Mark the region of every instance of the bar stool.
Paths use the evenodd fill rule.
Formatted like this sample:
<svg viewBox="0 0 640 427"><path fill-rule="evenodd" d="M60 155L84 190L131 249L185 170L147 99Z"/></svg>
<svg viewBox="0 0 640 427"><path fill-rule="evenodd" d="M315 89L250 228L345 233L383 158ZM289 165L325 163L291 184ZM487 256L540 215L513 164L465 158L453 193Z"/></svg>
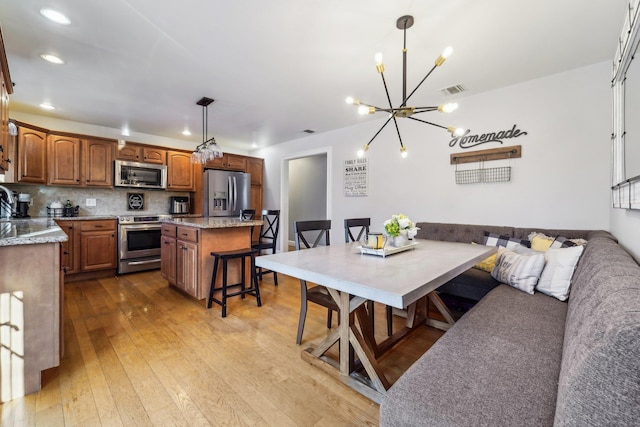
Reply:
<svg viewBox="0 0 640 427"><path fill-rule="evenodd" d="M258 251L254 249L249 248L229 251L210 252L215 257L214 266L211 281L208 301L207 302L207 308L211 308L213 302L222 306L222 318L226 317L227 298L240 295L244 299L246 293L256 297L258 307L261 307L261 301L255 265L255 257ZM241 259L241 279L240 283L230 284L227 283L228 260ZM250 257L250 272L252 285L245 287L245 281L246 277L245 270L245 259ZM217 276L219 261L222 260L222 282L220 287L215 286ZM221 290L222 294L221 300L214 298L214 293ZM230 293L227 291L231 288L237 288L238 286L240 290Z"/></svg>

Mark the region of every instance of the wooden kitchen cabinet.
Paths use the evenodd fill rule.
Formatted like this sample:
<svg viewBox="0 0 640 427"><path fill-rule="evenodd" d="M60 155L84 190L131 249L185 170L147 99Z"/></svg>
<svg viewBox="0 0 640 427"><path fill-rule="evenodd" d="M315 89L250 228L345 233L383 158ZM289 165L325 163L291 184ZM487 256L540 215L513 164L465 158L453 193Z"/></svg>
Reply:
<svg viewBox="0 0 640 427"><path fill-rule="evenodd" d="M50 134L48 138L48 169L49 173L48 184L53 185L64 185L102 187L113 187L113 150L114 142L109 140L91 139L83 139L76 137L62 135Z"/></svg>
<svg viewBox="0 0 640 427"><path fill-rule="evenodd" d="M117 265L117 241L116 220L85 220L61 219L55 221L68 236L67 242L63 242L60 247L60 268L64 273L66 282L70 282L100 277L114 276Z"/></svg>
<svg viewBox="0 0 640 427"><path fill-rule="evenodd" d="M221 157L217 157L212 160L208 160L205 165L206 168L222 169L227 170L238 171L245 172L247 165L247 161L245 156L243 156L232 154L225 154Z"/></svg>
<svg viewBox="0 0 640 427"><path fill-rule="evenodd" d="M158 164L166 164L166 160L167 150L149 146L145 146L133 143L127 143L124 145L118 145L115 156L116 159L120 160Z"/></svg>
<svg viewBox="0 0 640 427"><path fill-rule="evenodd" d="M176 234L177 226L169 224L163 224L161 227L161 276L171 284L176 285L176 248L177 243Z"/></svg>
<svg viewBox="0 0 640 427"><path fill-rule="evenodd" d="M166 164L167 150L151 147L143 147L142 152L143 158L143 162L150 163L158 164L162 164L162 165Z"/></svg>
<svg viewBox="0 0 640 427"><path fill-rule="evenodd" d="M51 134L48 136L47 147L48 149L47 154L49 162L48 172L49 170L48 184L57 185L81 185L80 168L80 152L81 142L79 138Z"/></svg>
<svg viewBox="0 0 640 427"><path fill-rule="evenodd" d="M94 139L82 140L82 168L81 181L83 185L93 187L112 187L114 182L113 173L113 154L115 141Z"/></svg>
<svg viewBox="0 0 640 427"><path fill-rule="evenodd" d="M82 272L98 270L114 269L117 267L116 252L116 220L80 220L80 267Z"/></svg>
<svg viewBox="0 0 640 427"><path fill-rule="evenodd" d="M35 183L46 184L47 180L47 165L46 161L47 147L47 137L46 130L20 124L18 127L18 141L17 145L18 167L16 181L24 183Z"/></svg>
<svg viewBox="0 0 640 427"><path fill-rule="evenodd" d="M13 91L13 87L9 71L6 54L1 35L0 36L0 173L8 169L10 157L8 156L9 130L8 132L9 120L9 96Z"/></svg>
<svg viewBox="0 0 640 427"><path fill-rule="evenodd" d="M75 227L76 221L68 220L59 220L56 221L58 225L67 235L68 239L66 242L62 242L60 248L60 267L64 274L74 274L79 272L79 252L76 245L79 243L79 239L77 235L79 234L79 227Z"/></svg>
<svg viewBox="0 0 640 427"><path fill-rule="evenodd" d="M199 285L199 230L191 227L184 227L168 224L162 224L161 253L161 276L170 283L190 295L198 299L202 298Z"/></svg>
<svg viewBox="0 0 640 427"><path fill-rule="evenodd" d="M251 209L255 209L256 216L255 214L256 219L261 219L262 207L262 202L263 190L261 185L251 185L250 192L250 197ZM260 227L253 228L252 241L260 241L260 234L261 230Z"/></svg>
<svg viewBox="0 0 640 427"><path fill-rule="evenodd" d="M251 175L251 182L252 186L262 186L263 182L263 166L264 160L260 158L247 157L246 162L247 163L246 172ZM258 212L258 210L255 211Z"/></svg>
<svg viewBox="0 0 640 427"><path fill-rule="evenodd" d="M177 245L176 238L162 235L161 238L161 276L171 284L176 285L176 271L177 267L176 262L176 251Z"/></svg>
<svg viewBox="0 0 640 427"><path fill-rule="evenodd" d="M199 252L197 243L178 239L177 241L176 286L194 297L199 298L198 289L198 270Z"/></svg>
<svg viewBox="0 0 640 427"><path fill-rule="evenodd" d="M194 166L191 162L191 153L187 152L171 151L167 151L167 190L184 191L194 191L195 187Z"/></svg>

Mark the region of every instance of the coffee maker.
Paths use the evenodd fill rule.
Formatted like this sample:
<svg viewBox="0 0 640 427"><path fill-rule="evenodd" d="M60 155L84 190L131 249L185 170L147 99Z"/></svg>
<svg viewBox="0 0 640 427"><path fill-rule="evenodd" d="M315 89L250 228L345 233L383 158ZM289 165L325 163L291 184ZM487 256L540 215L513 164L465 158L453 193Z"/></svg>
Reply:
<svg viewBox="0 0 640 427"><path fill-rule="evenodd" d="M169 214L188 214L190 209L189 202L189 197L185 196L173 196L169 198L170 207L169 205Z"/></svg>
<svg viewBox="0 0 640 427"><path fill-rule="evenodd" d="M32 205L32 198L30 194L20 193L17 198L17 202L15 214L15 217L21 218L25 218L29 217L28 212L29 207Z"/></svg>

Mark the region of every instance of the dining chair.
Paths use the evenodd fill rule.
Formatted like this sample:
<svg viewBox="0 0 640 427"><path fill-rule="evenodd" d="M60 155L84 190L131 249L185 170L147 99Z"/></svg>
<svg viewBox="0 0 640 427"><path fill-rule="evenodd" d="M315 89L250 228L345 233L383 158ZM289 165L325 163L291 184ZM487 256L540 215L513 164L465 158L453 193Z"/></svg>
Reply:
<svg viewBox="0 0 640 427"><path fill-rule="evenodd" d="M258 250L258 255L263 254L263 252L274 254L276 253L276 247L279 230L279 226L280 210L262 210L261 216L262 215L263 224L261 227L259 242L252 244L252 248ZM277 272L257 267L257 276L261 281L263 275L273 273L274 277L274 285L278 287Z"/></svg>
<svg viewBox="0 0 640 427"><path fill-rule="evenodd" d="M325 286L317 285L308 288L306 280L300 279L301 289L301 304L298 329L297 333L296 344L301 343L307 311L308 301L318 304L327 308L327 328L331 328L332 316L333 311L339 312L338 306L329 293ZM330 245L330 238L331 220L313 220L311 221L298 221L294 222L294 241L296 250L315 248L322 243L327 246Z"/></svg>
<svg viewBox="0 0 640 427"><path fill-rule="evenodd" d="M242 209L240 212L240 219L244 221L253 220L255 219L255 209Z"/></svg>
<svg viewBox="0 0 640 427"><path fill-rule="evenodd" d="M345 243L358 242L364 237L366 239L368 235L370 226L370 218L351 218L344 220L345 238ZM393 312L391 306L386 306L387 328L387 332L388 336L391 336L393 332ZM367 303L367 309L371 322L372 331L375 331L374 306L374 302L370 300ZM354 236L357 231L357 237Z"/></svg>
<svg viewBox="0 0 640 427"><path fill-rule="evenodd" d="M369 233L370 222L370 218L352 218L346 219L344 221L345 243L361 241L362 237L367 237ZM356 238L352 232L357 232L357 236Z"/></svg>

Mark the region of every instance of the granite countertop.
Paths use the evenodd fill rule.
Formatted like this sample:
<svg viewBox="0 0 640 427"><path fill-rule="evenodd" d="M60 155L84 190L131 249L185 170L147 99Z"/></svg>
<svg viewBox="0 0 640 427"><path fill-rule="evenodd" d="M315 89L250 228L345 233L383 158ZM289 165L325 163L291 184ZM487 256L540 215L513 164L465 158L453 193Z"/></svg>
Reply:
<svg viewBox="0 0 640 427"><path fill-rule="evenodd" d="M32 219L15 219L4 221L0 221L0 246L9 246L33 244L55 243L64 242L68 240L66 233L56 224L53 218L34 218Z"/></svg>
<svg viewBox="0 0 640 427"><path fill-rule="evenodd" d="M263 222L262 220L240 220L239 218L217 217L183 217L179 218L166 219L162 222L173 224L207 229L224 228L240 227L257 226L261 226Z"/></svg>

